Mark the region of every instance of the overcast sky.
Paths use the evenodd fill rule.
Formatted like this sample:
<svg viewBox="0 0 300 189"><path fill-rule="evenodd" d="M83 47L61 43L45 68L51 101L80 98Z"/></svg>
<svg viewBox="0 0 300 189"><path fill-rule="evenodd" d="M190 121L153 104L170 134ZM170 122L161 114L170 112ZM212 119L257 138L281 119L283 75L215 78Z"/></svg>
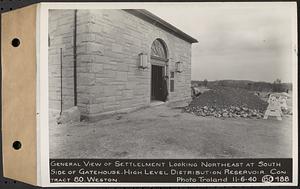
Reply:
<svg viewBox="0 0 300 189"><path fill-rule="evenodd" d="M192 45L192 80L204 80L202 79L214 80L231 79L261 81L267 81L271 82L278 78L285 82L292 82L292 56L295 55L296 40L293 41L293 32L296 32L294 21L296 8L296 3L199 3L187 5L163 5L158 7L146 9L148 10L196 39L200 42Z"/></svg>

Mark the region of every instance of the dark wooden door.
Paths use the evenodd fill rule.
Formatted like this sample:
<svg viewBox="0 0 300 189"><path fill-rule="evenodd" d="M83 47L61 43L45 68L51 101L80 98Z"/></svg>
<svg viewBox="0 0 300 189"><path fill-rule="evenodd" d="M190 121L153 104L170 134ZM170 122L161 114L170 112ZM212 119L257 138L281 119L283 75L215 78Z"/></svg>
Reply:
<svg viewBox="0 0 300 189"><path fill-rule="evenodd" d="M163 68L162 66L152 65L151 83L151 100L163 100L162 97L162 91L163 73Z"/></svg>

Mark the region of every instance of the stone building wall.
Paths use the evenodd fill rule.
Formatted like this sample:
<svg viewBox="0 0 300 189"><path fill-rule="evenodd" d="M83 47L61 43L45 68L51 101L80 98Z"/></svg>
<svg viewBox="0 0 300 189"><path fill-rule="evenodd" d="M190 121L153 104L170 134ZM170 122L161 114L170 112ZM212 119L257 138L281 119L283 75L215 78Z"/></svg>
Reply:
<svg viewBox="0 0 300 189"><path fill-rule="evenodd" d="M179 61L183 62L184 71L181 73L175 73L175 91L170 93L169 97L170 101L182 100L190 98L191 66L191 44L169 33L164 30L145 21L123 10L88 10L79 12L84 15L85 23L78 33L78 44L80 51L78 54L78 60L84 69L79 72L78 80L81 84L77 88L85 94L85 99L81 101L80 105L83 115L96 116L102 113L135 107L140 107L150 105L151 85L151 66L147 69L143 70L138 68L140 53L146 53L150 55L151 46L154 40L158 38L162 39L167 45L169 57L169 71L175 71L175 62Z"/></svg>
<svg viewBox="0 0 300 189"><path fill-rule="evenodd" d="M150 56L151 46L154 40L158 38L164 41L168 49L168 75L171 71L175 71L175 62L179 61L183 62L183 73L175 73L175 92L169 92L169 100L173 101L189 99L191 94L190 90L191 80L191 44L158 27L135 16L124 10L78 10L77 15L77 90L78 94L77 98L78 106L83 116L94 117L102 114L102 113L146 106L150 104L151 86L151 73ZM51 45L49 51L49 69L50 107L57 108L60 104L60 91L59 68L60 62L58 58L59 52L59 48L63 47L64 51L63 98L64 108L72 107L74 102L73 61L73 48L74 10L55 10L49 12L49 32L51 41ZM149 65L148 69L142 69L138 68L140 53L148 53Z"/></svg>
<svg viewBox="0 0 300 189"><path fill-rule="evenodd" d="M50 10L49 13L49 52L48 56L49 74L49 107L50 111L55 112L59 112L61 107L61 72L61 53L60 49L62 48L62 66L63 64L62 73L62 88L63 86L62 94L63 110L69 109L74 106L74 91L73 56L73 52L74 44L73 46L74 14L74 10Z"/></svg>

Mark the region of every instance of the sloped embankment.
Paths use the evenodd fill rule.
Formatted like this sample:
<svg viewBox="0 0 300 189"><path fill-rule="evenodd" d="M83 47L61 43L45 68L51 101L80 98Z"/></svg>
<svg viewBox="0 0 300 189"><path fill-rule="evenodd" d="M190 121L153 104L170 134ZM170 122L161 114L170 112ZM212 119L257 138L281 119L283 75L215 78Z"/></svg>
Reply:
<svg viewBox="0 0 300 189"><path fill-rule="evenodd" d="M246 118L262 118L265 111L267 107L268 103L262 100L257 96L251 93L244 89L233 88L229 87L217 87L205 92L199 96L193 99L193 100L186 108L185 106L185 111L200 116L210 116L228 118L232 117L235 118L241 117Z"/></svg>

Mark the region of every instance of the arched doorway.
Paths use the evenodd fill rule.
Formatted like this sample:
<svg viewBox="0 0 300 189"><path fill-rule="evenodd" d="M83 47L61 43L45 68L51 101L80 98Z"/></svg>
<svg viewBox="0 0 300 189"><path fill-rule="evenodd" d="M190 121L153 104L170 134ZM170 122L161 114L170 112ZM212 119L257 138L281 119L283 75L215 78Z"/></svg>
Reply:
<svg viewBox="0 0 300 189"><path fill-rule="evenodd" d="M163 95L163 82L164 76L168 75L167 73L167 69L168 55L167 48L164 42L160 39L156 39L152 44L151 49L151 101L162 101L164 100Z"/></svg>

